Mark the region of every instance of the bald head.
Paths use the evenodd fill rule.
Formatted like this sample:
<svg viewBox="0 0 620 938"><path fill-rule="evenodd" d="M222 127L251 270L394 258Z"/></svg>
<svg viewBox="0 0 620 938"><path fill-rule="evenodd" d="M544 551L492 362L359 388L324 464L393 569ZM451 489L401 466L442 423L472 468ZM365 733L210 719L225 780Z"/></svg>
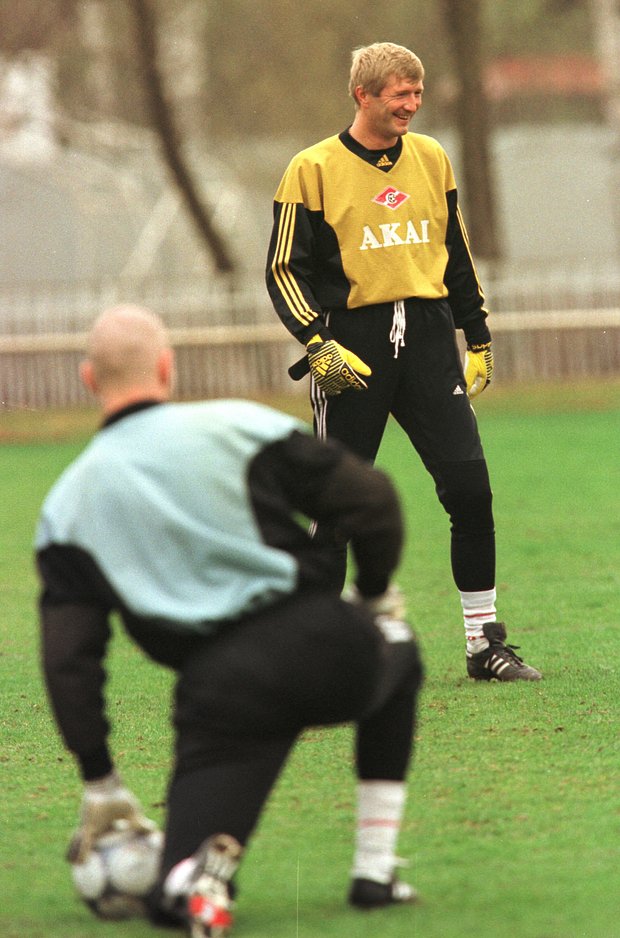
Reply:
<svg viewBox="0 0 620 938"><path fill-rule="evenodd" d="M151 398L161 400L169 398L172 375L172 354L165 327L161 319L149 310L135 305L120 305L107 310L101 314L92 327L87 344L87 360L81 365L81 375L85 384L100 400L106 413L142 399Z"/></svg>

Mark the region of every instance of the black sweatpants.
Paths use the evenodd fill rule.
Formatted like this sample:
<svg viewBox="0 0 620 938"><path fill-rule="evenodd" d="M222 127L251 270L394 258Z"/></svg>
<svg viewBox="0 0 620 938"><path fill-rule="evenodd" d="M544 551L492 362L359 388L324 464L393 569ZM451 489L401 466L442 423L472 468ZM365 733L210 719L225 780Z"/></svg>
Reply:
<svg viewBox="0 0 620 938"><path fill-rule="evenodd" d="M174 864L193 853L206 837L223 831L245 844L253 831L264 804L299 733L306 727L351 722L357 725L355 763L358 778L404 780L411 759L417 694L422 680L422 669L415 639L391 643L386 641L369 616L335 595L299 595L227 627L192 653L179 675L175 702L176 758L168 795L168 811L162 881Z"/></svg>
<svg viewBox="0 0 620 938"><path fill-rule="evenodd" d="M375 459L389 416L393 415L407 435L435 482L436 492L451 521L451 563L456 586L463 591L490 590L495 584L495 541L491 486L476 419L468 398L450 307L444 300L409 300L403 302L404 330L400 329L403 345L398 340L396 304L383 304L351 310L333 310L326 319L330 332L341 345L357 354L372 370L366 391L347 390L338 396L326 397L312 380L311 391L315 431L320 438L334 437L344 443L354 452L371 461ZM334 588L339 589L345 580L346 551L334 546ZM315 533L325 544L331 544L331 531L325 528Z"/></svg>

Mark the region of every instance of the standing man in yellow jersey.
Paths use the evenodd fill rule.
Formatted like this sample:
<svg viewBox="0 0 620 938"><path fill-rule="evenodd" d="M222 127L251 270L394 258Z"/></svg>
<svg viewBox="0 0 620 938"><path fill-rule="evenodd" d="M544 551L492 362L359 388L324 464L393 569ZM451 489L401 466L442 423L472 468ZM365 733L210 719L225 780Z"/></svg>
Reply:
<svg viewBox="0 0 620 938"><path fill-rule="evenodd" d="M290 372L295 379L310 371L315 431L320 438L335 437L372 462L375 458L390 413L403 428L435 482L437 494L451 521L451 567L460 598L465 629L467 674L477 680L539 680L541 673L523 662L506 642L506 626L496 618L495 537L491 490L485 458L470 400L488 385L494 369L487 313L458 203L456 185L449 157L435 139L408 131L410 123L422 103L424 68L416 54L394 43L377 43L354 51L349 86L356 112L350 128L297 154L289 164L274 198L274 223L267 264L267 287L279 317L308 353ZM334 531L322 525L315 535L334 544L333 586L344 584L347 550ZM454 328L463 329L467 345L464 365L459 359Z"/></svg>

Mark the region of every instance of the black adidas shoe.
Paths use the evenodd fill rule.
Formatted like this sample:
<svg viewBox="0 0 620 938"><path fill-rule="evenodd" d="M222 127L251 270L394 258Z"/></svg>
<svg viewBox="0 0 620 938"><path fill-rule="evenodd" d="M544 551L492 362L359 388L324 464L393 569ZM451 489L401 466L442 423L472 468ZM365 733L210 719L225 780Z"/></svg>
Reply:
<svg viewBox="0 0 620 938"><path fill-rule="evenodd" d="M381 883L373 880L362 878L355 878L352 882L348 900L350 904L362 909L370 909L382 907L393 904L400 904L416 902L417 892L412 886L395 878L387 883Z"/></svg>
<svg viewBox="0 0 620 938"><path fill-rule="evenodd" d="M518 647L504 644L507 636L505 624L497 621L483 625L483 632L489 643L489 647L480 652L467 657L467 672L470 677L479 680L513 681L517 680L536 681L542 679L542 674L534 668L526 664L515 652Z"/></svg>

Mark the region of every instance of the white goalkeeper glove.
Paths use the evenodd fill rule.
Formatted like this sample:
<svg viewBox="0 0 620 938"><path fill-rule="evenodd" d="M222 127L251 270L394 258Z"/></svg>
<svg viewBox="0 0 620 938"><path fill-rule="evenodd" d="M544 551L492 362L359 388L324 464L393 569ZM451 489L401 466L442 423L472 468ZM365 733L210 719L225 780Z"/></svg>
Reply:
<svg viewBox="0 0 620 938"><path fill-rule="evenodd" d="M81 806L79 827L72 837L67 853L69 863L80 864L84 862L97 839L117 826L117 822L122 822L125 828L139 832L148 832L156 829L155 823L146 818L137 799L124 785L119 775L114 770L105 777L85 783Z"/></svg>
<svg viewBox="0 0 620 938"><path fill-rule="evenodd" d="M382 634L385 641L391 644L396 643L407 643L412 641L413 634L405 618L406 614L406 606L404 596L400 588L395 584L391 584L383 594L371 598L363 597L355 585L348 587L341 597L352 604L368 611L373 618L376 626Z"/></svg>
<svg viewBox="0 0 620 938"><path fill-rule="evenodd" d="M383 617L398 620L404 620L406 615L406 605L404 596L401 589L396 584L392 583L385 592L377 596L369 598L363 596L355 585L349 586L343 594L342 598L353 605L358 606L368 611L374 618Z"/></svg>
<svg viewBox="0 0 620 938"><path fill-rule="evenodd" d="M494 368L494 358L490 341L486 343L467 345L464 361L464 372L468 397L472 399L482 392L486 386L490 383Z"/></svg>
<svg viewBox="0 0 620 938"><path fill-rule="evenodd" d="M342 346L333 339L323 340L317 335L310 340L306 347L308 355L308 362L311 373L318 387L328 396L336 396L349 387L358 390L366 389L367 385L361 376L367 377L372 373L370 368L356 355Z"/></svg>

